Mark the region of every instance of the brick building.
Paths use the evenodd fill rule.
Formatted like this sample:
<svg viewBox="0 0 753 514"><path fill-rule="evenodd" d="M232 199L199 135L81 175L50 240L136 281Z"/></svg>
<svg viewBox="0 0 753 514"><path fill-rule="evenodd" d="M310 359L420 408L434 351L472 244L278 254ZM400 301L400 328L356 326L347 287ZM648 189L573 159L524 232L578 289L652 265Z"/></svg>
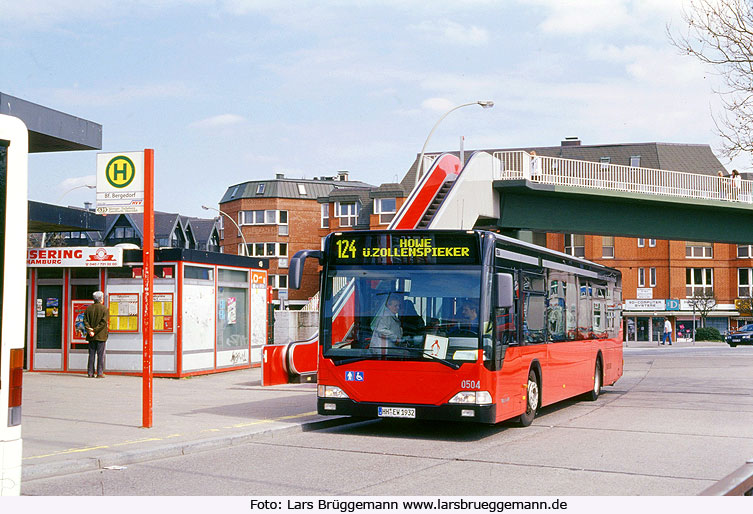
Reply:
<svg viewBox="0 0 753 514"><path fill-rule="evenodd" d="M262 256L270 259L269 282L274 291L274 303L279 303L279 292L288 293L287 275L289 258L302 249L320 248L321 237L331 231L360 226L363 219L368 223L369 204L368 199L369 191L375 187L362 182L348 180L348 172L342 171L335 176L306 179L285 178L284 174L277 174L275 179L244 182L229 187L219 203L219 209L237 223L244 236L239 235L238 229L223 216L222 247L225 253L239 254L243 252L244 237L248 247L246 253L251 256ZM288 302L292 308L302 307L318 290L318 270L315 262L309 261L306 265L301 289L289 291ZM331 203L320 199L333 198Z"/></svg>

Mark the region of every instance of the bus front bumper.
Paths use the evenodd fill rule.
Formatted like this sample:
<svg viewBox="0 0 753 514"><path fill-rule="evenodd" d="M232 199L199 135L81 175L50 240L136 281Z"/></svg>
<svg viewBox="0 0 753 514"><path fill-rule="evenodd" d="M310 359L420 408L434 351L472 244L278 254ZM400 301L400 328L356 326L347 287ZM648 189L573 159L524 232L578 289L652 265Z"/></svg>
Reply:
<svg viewBox="0 0 753 514"><path fill-rule="evenodd" d="M357 402L350 399L318 398L317 405L318 415L334 415L370 418L406 418L424 420L436 420L463 421L496 424L496 405L454 404L430 405Z"/></svg>

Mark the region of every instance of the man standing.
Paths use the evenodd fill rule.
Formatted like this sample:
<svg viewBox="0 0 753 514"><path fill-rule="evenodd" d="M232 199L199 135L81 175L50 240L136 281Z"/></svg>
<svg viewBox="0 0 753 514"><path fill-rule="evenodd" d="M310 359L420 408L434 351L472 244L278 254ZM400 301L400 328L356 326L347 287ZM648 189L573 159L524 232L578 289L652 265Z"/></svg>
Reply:
<svg viewBox="0 0 753 514"><path fill-rule="evenodd" d="M102 291L97 291L93 293L94 303L85 310L84 317L84 324L87 333L88 349L88 377L94 377L95 363L95 355L96 357L97 371L96 378L104 378L104 368L105 346L109 333L109 311L103 304L104 295Z"/></svg>
<svg viewBox="0 0 753 514"><path fill-rule="evenodd" d="M662 342L661 344L664 345L667 340L669 345L672 345L672 337L671 339L672 331L672 326L668 318L665 318L664 327L664 332Z"/></svg>

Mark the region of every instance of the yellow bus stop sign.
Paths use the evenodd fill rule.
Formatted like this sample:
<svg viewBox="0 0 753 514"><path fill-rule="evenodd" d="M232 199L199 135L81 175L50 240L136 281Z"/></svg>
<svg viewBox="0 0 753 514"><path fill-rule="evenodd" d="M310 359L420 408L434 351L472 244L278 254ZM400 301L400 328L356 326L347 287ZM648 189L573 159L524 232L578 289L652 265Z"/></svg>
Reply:
<svg viewBox="0 0 753 514"><path fill-rule="evenodd" d="M114 187L119 189L127 187L134 179L136 172L136 168L133 162L129 157L122 155L118 155L110 160L106 166L105 175L108 183Z"/></svg>

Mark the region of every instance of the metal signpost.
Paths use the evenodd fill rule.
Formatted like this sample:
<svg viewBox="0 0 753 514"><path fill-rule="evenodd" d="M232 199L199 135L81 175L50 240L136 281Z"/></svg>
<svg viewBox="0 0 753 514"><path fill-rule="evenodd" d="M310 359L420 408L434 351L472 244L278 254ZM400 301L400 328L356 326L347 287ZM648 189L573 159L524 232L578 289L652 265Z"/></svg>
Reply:
<svg viewBox="0 0 753 514"><path fill-rule="evenodd" d="M154 166L154 149L146 149L142 152L103 153L97 154L97 200L96 213L102 214L143 213L143 242L142 246L143 286L142 328L143 340L142 396L142 427L147 428L152 427L153 383L153 347L152 336L154 233L153 178Z"/></svg>

